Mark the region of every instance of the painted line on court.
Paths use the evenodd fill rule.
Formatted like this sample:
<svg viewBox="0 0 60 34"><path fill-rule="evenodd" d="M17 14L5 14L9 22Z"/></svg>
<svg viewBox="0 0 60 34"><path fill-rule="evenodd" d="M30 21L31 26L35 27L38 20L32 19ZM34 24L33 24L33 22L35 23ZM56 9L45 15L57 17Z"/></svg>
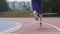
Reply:
<svg viewBox="0 0 60 34"><path fill-rule="evenodd" d="M17 30L22 27L22 24L18 22L13 22L17 24L17 26L15 26L15 27L5 31L1 32L0 33L0 34L4 34L8 32L12 32Z"/></svg>
<svg viewBox="0 0 60 34"><path fill-rule="evenodd" d="M48 25L58 30L59 32L60 30L60 28L52 24L46 23L42 23ZM31 23L25 26L27 27L34 24L38 22L38 21L33 22L35 23Z"/></svg>
<svg viewBox="0 0 60 34"><path fill-rule="evenodd" d="M47 23L43 23L50 26L51 26L55 28L59 31L60 31L60 28L52 24Z"/></svg>

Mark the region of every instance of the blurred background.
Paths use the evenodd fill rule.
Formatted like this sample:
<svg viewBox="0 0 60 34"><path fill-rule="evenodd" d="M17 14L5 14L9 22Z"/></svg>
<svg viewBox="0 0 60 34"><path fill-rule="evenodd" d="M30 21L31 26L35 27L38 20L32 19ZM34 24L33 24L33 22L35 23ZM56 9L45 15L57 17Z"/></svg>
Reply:
<svg viewBox="0 0 60 34"><path fill-rule="evenodd" d="M0 0L0 17L33 17L32 11L31 0ZM60 17L60 0L42 0L42 7L44 15L42 16L47 17Z"/></svg>

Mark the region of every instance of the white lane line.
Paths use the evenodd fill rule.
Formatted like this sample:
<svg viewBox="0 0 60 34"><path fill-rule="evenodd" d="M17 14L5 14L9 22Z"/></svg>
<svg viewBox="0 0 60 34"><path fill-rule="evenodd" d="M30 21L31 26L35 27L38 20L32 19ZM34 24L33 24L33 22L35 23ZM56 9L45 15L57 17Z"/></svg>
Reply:
<svg viewBox="0 0 60 34"><path fill-rule="evenodd" d="M22 27L22 24L18 22L13 22L17 24L17 26L15 26L15 27L10 29L3 32L0 32L2 34L4 34L8 32L12 32L17 30L18 29Z"/></svg>
<svg viewBox="0 0 60 34"><path fill-rule="evenodd" d="M42 23L48 25L52 27L53 27L59 31L60 31L60 28L52 24L46 23Z"/></svg>
<svg viewBox="0 0 60 34"><path fill-rule="evenodd" d="M52 24L46 23L42 23L48 25L58 30L59 32L60 30L60 28ZM36 21L27 25L25 26L27 27L36 23L38 23L38 21Z"/></svg>

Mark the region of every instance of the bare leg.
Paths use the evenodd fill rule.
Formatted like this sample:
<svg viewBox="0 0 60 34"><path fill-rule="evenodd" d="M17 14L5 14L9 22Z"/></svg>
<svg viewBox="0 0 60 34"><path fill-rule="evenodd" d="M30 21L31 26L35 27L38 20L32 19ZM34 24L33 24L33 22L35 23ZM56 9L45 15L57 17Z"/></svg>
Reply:
<svg viewBox="0 0 60 34"><path fill-rule="evenodd" d="M38 14L36 11L35 11L33 11L33 14L36 21L38 21L38 17L39 19Z"/></svg>
<svg viewBox="0 0 60 34"><path fill-rule="evenodd" d="M42 20L43 16L44 15L40 14L40 26L42 26Z"/></svg>

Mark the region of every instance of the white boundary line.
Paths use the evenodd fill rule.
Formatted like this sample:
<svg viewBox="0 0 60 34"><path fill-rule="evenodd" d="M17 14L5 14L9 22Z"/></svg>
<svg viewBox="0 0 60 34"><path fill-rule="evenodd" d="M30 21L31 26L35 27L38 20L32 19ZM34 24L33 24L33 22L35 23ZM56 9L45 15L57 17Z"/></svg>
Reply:
<svg viewBox="0 0 60 34"><path fill-rule="evenodd" d="M0 34L4 34L8 32L12 32L17 30L18 29L22 27L22 24L18 22L13 22L17 24L17 26L15 26L15 27L5 31L1 32L0 33Z"/></svg>
<svg viewBox="0 0 60 34"><path fill-rule="evenodd" d="M60 31L60 28L52 24L46 23L42 23L48 25L52 27L53 27L59 31ZM36 23L38 23L38 21L33 22L35 23L31 23L25 26L27 27Z"/></svg>
<svg viewBox="0 0 60 34"><path fill-rule="evenodd" d="M45 24L53 27L59 31L60 31L60 28L54 25L47 23L43 23Z"/></svg>

